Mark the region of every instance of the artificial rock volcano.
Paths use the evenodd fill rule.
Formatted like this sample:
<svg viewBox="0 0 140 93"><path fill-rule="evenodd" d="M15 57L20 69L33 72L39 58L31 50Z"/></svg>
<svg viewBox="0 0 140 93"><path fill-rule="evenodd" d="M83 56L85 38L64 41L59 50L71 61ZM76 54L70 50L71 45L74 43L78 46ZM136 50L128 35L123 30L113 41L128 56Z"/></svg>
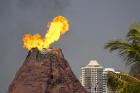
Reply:
<svg viewBox="0 0 140 93"><path fill-rule="evenodd" d="M45 49L42 51L40 51L36 48L30 50L27 57L25 61L17 73L12 83L9 87L8 93L86 93L85 89L82 86L79 81L73 73L69 65L65 59L61 50L62 49Z"/></svg>

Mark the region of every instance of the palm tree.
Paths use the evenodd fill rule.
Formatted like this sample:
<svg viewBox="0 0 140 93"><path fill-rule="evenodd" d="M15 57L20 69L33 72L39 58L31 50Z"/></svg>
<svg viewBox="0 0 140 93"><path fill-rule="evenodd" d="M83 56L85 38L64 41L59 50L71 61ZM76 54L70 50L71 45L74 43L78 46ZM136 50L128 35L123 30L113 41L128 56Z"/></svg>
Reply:
<svg viewBox="0 0 140 93"><path fill-rule="evenodd" d="M107 84L110 89L112 89L112 92L115 93L140 93L140 80L137 79L126 73L119 73L109 72L108 75L108 79Z"/></svg>
<svg viewBox="0 0 140 93"><path fill-rule="evenodd" d="M135 24L131 26L129 32L127 33L126 40L113 40L109 42L105 45L105 49L107 49L111 52L117 50L119 55L121 55L119 56L125 60L127 65L131 65L131 68L130 73L133 75L139 75L138 78L139 76L139 80L140 78L140 24Z"/></svg>

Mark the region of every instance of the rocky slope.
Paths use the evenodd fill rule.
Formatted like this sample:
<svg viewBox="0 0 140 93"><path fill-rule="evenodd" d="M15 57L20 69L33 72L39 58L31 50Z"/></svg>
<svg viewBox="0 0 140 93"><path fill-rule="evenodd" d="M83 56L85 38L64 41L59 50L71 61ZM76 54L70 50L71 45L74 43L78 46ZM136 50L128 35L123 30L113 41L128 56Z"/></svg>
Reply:
<svg viewBox="0 0 140 93"><path fill-rule="evenodd" d="M14 79L9 87L8 92L9 93L86 93L85 89L82 86L79 81L74 74L71 69L68 63L65 59L61 50L62 49L44 49L43 51L39 51L39 50L35 48L30 51L29 52L27 57L25 60L25 61L16 74Z"/></svg>

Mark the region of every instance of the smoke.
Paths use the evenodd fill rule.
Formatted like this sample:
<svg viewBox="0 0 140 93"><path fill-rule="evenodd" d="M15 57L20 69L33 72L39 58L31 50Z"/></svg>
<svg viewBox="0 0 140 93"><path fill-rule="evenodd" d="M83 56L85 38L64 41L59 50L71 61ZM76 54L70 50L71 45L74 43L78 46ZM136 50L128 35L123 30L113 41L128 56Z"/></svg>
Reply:
<svg viewBox="0 0 140 93"><path fill-rule="evenodd" d="M22 48L22 38L23 34L31 32L32 34L37 33L45 34L46 32L46 24L55 16L60 15L64 15L65 8L66 9L69 5L70 4L69 0L0 0L0 52L1 50L0 57L1 60L0 65L0 93L6 93L8 86L13 78L16 71L22 63L24 59L26 54L25 55L26 51Z"/></svg>

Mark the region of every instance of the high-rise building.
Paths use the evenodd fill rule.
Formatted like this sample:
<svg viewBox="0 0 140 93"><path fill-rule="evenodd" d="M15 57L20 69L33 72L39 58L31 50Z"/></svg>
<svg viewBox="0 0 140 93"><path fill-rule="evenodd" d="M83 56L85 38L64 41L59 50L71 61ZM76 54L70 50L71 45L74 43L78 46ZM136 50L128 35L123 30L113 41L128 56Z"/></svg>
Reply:
<svg viewBox="0 0 140 93"><path fill-rule="evenodd" d="M83 86L84 86L88 93L104 93L103 84L103 80L104 82L103 77L103 67L95 60L91 60L87 66L81 67L81 71L82 69L80 80Z"/></svg>

